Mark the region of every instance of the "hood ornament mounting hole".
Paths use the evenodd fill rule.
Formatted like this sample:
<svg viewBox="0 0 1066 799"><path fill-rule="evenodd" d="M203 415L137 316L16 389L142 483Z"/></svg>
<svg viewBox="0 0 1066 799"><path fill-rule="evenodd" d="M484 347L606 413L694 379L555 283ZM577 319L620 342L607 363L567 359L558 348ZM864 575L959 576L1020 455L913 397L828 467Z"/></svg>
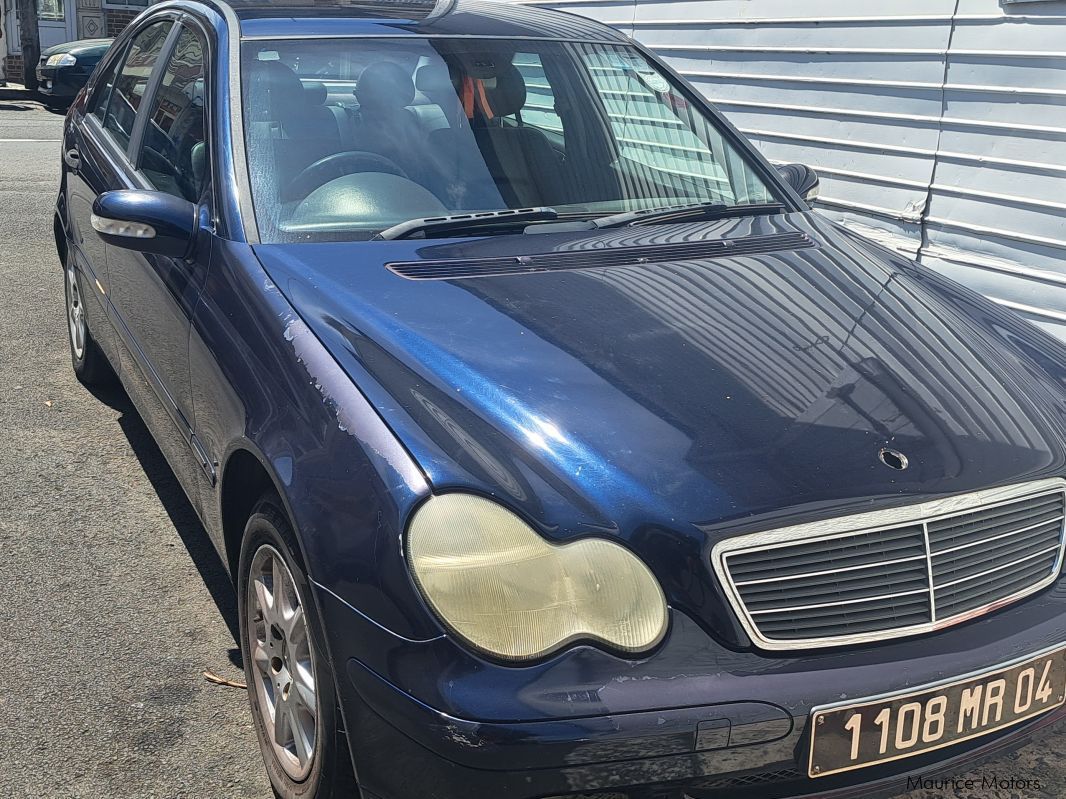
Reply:
<svg viewBox="0 0 1066 799"><path fill-rule="evenodd" d="M909 460L904 454L896 450L889 448L882 448L878 454L878 458L883 464L896 471L902 471L907 469L909 465Z"/></svg>

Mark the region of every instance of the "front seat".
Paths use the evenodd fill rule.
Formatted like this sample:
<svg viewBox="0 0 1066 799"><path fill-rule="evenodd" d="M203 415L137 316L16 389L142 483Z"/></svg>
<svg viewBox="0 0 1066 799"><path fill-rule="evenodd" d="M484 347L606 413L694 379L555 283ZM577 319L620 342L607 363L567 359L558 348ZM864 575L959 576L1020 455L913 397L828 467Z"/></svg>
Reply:
<svg viewBox="0 0 1066 799"><path fill-rule="evenodd" d="M441 112L441 119L445 124L427 132L426 160L429 168L430 188L454 210L484 210L497 209L506 205L487 168L460 99L461 79L442 64L421 66L416 72L416 86Z"/></svg>
<svg viewBox="0 0 1066 799"><path fill-rule="evenodd" d="M526 85L521 73L512 63L500 66L494 80L483 81L475 96L479 98L474 124L474 133L495 182L510 207L520 207L565 204L568 200L561 159L545 135L538 129L517 122L526 101ZM516 117L516 124L504 119L512 116ZM482 88L484 100L480 101Z"/></svg>
<svg viewBox="0 0 1066 799"><path fill-rule="evenodd" d="M359 103L358 122L354 129L355 149L375 153L391 160L413 179L419 180L424 172L423 151L426 143L416 116L408 107L415 99L415 87L411 77L400 65L386 61L380 61L369 65L361 73L354 93Z"/></svg>
<svg viewBox="0 0 1066 799"><path fill-rule="evenodd" d="M281 196L285 187L302 169L321 158L348 148L342 146L340 126L336 114L323 104L325 93L323 84L311 84L307 89L292 69L280 61L258 61L252 69L249 83L250 137L253 148L266 148L275 167L269 178L275 185L274 192Z"/></svg>
<svg viewBox="0 0 1066 799"><path fill-rule="evenodd" d="M265 61L256 63L250 83L250 92L257 115L256 121L270 122L275 126L274 138L295 139L317 139L324 138L336 141L340 136L336 115L324 105L326 98L325 86L319 82L311 83L306 87L294 71L286 65L278 61Z"/></svg>

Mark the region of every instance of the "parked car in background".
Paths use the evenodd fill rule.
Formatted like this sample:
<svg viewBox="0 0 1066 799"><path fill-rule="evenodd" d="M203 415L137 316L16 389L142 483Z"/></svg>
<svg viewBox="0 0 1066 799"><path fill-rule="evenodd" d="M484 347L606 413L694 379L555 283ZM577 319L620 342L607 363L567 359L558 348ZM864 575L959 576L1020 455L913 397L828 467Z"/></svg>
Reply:
<svg viewBox="0 0 1066 799"><path fill-rule="evenodd" d="M46 49L41 55L36 71L39 84L38 91L46 104L58 107L68 105L87 82L93 71L114 40L108 38L69 41Z"/></svg>
<svg viewBox="0 0 1066 799"><path fill-rule="evenodd" d="M118 377L159 444L237 585L241 643L253 723L272 786L284 799L544 799L548 797L858 797L904 788L906 774L949 772L1042 734L1066 719L1066 579L1062 578L1066 477L1066 347L1004 308L810 210L818 177L804 166L772 167L711 105L647 50L602 24L537 8L480 2L173 0L149 7L118 39L66 118L54 236L64 269L72 367L86 384Z"/></svg>

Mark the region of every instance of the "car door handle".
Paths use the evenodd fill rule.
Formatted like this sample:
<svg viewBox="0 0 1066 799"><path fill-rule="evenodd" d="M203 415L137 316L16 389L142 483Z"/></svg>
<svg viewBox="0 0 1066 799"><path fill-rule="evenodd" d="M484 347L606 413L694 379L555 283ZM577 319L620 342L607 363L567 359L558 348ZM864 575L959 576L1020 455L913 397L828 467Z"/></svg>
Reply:
<svg viewBox="0 0 1066 799"><path fill-rule="evenodd" d="M66 150L63 155L63 159L66 164L73 169L78 169L80 166L80 154L76 148L71 148L73 149Z"/></svg>

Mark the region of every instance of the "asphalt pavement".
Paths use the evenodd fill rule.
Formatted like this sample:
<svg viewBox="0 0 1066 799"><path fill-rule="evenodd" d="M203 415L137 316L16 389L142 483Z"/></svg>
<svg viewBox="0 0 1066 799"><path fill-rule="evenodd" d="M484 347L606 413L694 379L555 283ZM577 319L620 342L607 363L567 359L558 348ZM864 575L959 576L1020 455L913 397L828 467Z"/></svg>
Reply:
<svg viewBox="0 0 1066 799"><path fill-rule="evenodd" d="M0 798L146 797L203 799L270 796L243 690L206 682L203 671L242 681L236 638L235 595L208 539L140 418L122 394L94 397L73 378L66 341L62 275L52 239L52 214L58 183L62 118L33 103L0 99L0 599Z"/></svg>
<svg viewBox="0 0 1066 799"><path fill-rule="evenodd" d="M28 101L0 99L0 612L0 797L36 799L87 797L207 798L270 797L243 690L207 682L204 671L241 681L234 594L215 552L140 418L121 393L94 396L73 379L66 340L62 275L52 240L52 210L57 191L62 117ZM1057 736L981 767L953 787L913 793L908 799L1066 797L1066 736Z"/></svg>

